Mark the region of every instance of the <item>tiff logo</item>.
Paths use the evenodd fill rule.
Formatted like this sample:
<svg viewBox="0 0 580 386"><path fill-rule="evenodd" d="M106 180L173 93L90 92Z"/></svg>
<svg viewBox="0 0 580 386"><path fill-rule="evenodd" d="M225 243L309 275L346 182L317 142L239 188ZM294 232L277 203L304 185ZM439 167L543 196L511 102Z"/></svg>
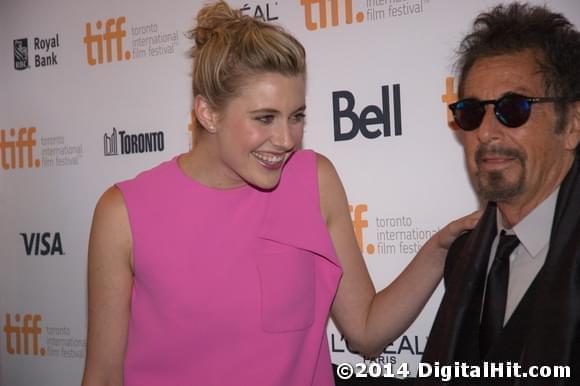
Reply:
<svg viewBox="0 0 580 386"><path fill-rule="evenodd" d="M20 39L14 40L14 68L17 70L23 70L29 68L29 64L28 59L29 61L28 48L28 38L23 38L25 39Z"/></svg>
<svg viewBox="0 0 580 386"><path fill-rule="evenodd" d="M351 214L353 228L359 249L363 252L365 248L363 234L364 229L368 228L368 221L362 215L369 210L367 204L360 204L358 205L349 205L349 210ZM375 251L375 246L372 244L368 244L366 247L366 252L372 255Z"/></svg>
<svg viewBox="0 0 580 386"><path fill-rule="evenodd" d="M37 132L35 127L21 128L17 132L15 128L8 130L0 129L0 164L4 170L20 168L37 168L41 166L41 160L34 158L34 150L37 145L34 135Z"/></svg>
<svg viewBox="0 0 580 386"><path fill-rule="evenodd" d="M304 8L305 25L308 30L313 31L319 28L323 29L327 28L329 19L332 27L337 27L340 23L341 15L345 24L352 24L354 18L358 24L359 23L363 22L365 18L364 14L361 11L354 14L353 9L352 0L300 0L300 3ZM328 5L330 8L330 15L328 15ZM316 9L318 18L315 18L315 11Z"/></svg>
<svg viewBox="0 0 580 386"><path fill-rule="evenodd" d="M54 254L64 255L62 245L61 236L59 232L53 234L49 232L45 232L43 233L20 233L20 236L23 238L25 250L27 256L36 255L56 255Z"/></svg>
<svg viewBox="0 0 580 386"><path fill-rule="evenodd" d="M83 40L86 47L87 61L89 65L103 64L106 56L106 62L109 63L113 61L113 53L116 52L115 61L130 60L131 56L130 51L123 51L123 38L127 35L127 31L122 27L127 19L123 16L116 19L111 17L104 23L106 31L102 32L103 23L100 21L95 22L96 32L93 34L91 22L85 23L85 36ZM96 50L96 59L93 51ZM115 46L115 50L113 50L113 42Z"/></svg>
<svg viewBox="0 0 580 386"><path fill-rule="evenodd" d="M14 314L14 321L17 323L12 323L12 315L7 313L5 316L5 324L3 330L6 337L6 351L12 355L18 354L39 356L45 356L46 352L45 348L41 347L39 340L42 330L39 325L42 319L41 315L36 315L26 314L21 318L21 314Z"/></svg>
<svg viewBox="0 0 580 386"><path fill-rule="evenodd" d="M450 104L455 103L458 99L458 95L455 91L454 82L454 77L447 77L445 82L446 86L445 89L446 93L441 96L442 102L446 104L446 107ZM456 124L452 113L450 109L446 108L447 114L447 120L448 126L454 129L459 129Z"/></svg>

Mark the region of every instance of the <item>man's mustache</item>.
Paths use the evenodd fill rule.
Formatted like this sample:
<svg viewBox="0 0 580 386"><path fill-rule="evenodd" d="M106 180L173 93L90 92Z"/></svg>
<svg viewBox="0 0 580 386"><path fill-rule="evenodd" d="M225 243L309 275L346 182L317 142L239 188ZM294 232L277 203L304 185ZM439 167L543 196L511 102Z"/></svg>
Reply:
<svg viewBox="0 0 580 386"><path fill-rule="evenodd" d="M512 158L516 158L523 164L526 158L522 152L517 149L504 147L496 145L480 145L476 151L475 156L475 160L478 166L483 162L483 158L487 156L500 156Z"/></svg>

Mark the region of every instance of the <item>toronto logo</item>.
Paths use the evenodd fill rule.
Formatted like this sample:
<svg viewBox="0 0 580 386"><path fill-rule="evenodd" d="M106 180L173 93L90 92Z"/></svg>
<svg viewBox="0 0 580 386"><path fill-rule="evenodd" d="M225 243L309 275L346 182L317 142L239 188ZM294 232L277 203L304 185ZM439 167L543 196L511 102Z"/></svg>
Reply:
<svg viewBox="0 0 580 386"><path fill-rule="evenodd" d="M112 156L130 154L153 152L159 152L164 150L164 134L162 131L134 134L130 134L123 130L116 131L118 130L114 127L111 135L105 133L103 138L104 154L106 156Z"/></svg>

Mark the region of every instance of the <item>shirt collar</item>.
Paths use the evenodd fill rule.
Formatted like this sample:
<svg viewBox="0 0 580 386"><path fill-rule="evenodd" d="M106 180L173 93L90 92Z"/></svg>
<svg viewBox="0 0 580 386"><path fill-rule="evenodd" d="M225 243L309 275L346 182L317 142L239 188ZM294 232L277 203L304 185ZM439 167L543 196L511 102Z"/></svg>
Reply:
<svg viewBox="0 0 580 386"><path fill-rule="evenodd" d="M529 214L511 229L515 233L523 247L527 250L528 254L533 257L537 256L542 249L549 243L552 225L559 190L559 186L551 195L529 213ZM497 208L497 223L498 233L503 229L501 212Z"/></svg>

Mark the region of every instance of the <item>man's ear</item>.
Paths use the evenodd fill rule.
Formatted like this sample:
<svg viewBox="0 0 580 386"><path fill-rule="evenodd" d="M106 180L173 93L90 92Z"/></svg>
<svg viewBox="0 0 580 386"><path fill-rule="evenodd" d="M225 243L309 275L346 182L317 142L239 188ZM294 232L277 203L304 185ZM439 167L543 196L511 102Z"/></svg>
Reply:
<svg viewBox="0 0 580 386"><path fill-rule="evenodd" d="M201 124L206 131L212 134L216 132L217 114L212 108L204 97L200 95L196 95L194 99L194 107L195 115L197 119Z"/></svg>

